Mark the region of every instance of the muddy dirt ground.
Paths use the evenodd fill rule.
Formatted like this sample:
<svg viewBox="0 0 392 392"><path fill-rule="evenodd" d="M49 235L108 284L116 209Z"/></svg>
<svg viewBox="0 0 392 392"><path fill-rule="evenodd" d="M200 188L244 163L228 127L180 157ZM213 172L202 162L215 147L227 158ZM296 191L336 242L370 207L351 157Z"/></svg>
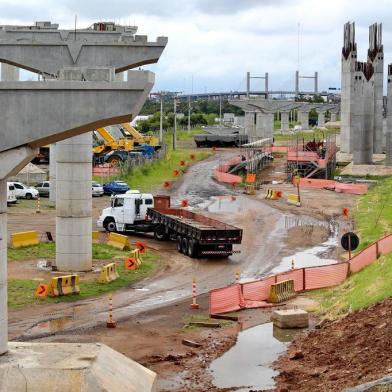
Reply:
<svg viewBox="0 0 392 392"><path fill-rule="evenodd" d="M156 241L149 237L142 237L149 247L158 251L165 260L165 266L157 273L134 286L116 292L114 298L114 315L119 327L112 331L102 327L107 319L107 297L99 297L81 301L34 307L9 312L9 331L11 339L30 340L79 342L99 340L153 369L159 374L159 391L223 391L213 386L206 370L210 361L224 352L233 344L239 327L235 324L218 329L183 331L184 319L190 315L189 304L192 277L197 276L201 313L207 314L207 293L211 288L224 286L234 281L236 271L240 268L242 278L256 278L263 276L280 263L283 257L291 255L298 250L313 246L325 241L330 235L330 221L338 221L344 207L352 208L355 204L355 197L322 190L307 189L303 191L304 207L289 205L283 200L273 201L264 199L266 185L254 196L246 196L241 189L227 188L211 179L210 174L213 167L233 156L236 151L218 151L216 155L191 167L171 191L174 204L186 198L192 208L198 208L206 214L242 228L244 232L241 253L224 260L191 260L177 252L173 243ZM9 232L29 230L50 231L55 235L55 209L44 207L41 214L35 214L35 206L24 202L9 209ZM269 320L269 313L262 311L248 311L240 313L244 323L248 319L255 325ZM108 197L93 199L93 225L102 208L108 205ZM281 179L281 162L268 169L268 179ZM198 350L181 345L183 337L203 343ZM17 274L18 269L24 270L23 263L14 262L10 273ZM279 189L292 192L292 185L278 185ZM140 240L140 236L129 235L132 242Z"/></svg>
<svg viewBox="0 0 392 392"><path fill-rule="evenodd" d="M324 325L322 329L315 330L304 336L297 338L286 353L275 364L276 369L281 372L277 378L278 390L309 392L318 390L323 391L340 391L345 388L368 382L382 377L392 372L392 353L390 349L392 345L392 300L388 299L365 310L353 313L338 321ZM383 391L392 390L387 387L378 389ZM293 360L295 356L300 358Z"/></svg>

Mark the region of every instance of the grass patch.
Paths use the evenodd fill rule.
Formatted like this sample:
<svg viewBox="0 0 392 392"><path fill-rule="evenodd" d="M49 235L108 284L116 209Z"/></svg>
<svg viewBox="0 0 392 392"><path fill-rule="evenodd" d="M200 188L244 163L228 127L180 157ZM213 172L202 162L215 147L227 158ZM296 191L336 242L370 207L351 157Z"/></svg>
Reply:
<svg viewBox="0 0 392 392"><path fill-rule="evenodd" d="M68 302L95 296L115 290L126 287L144 278L156 269L157 265L158 255L150 251L143 257L144 262L138 270L132 271L126 270L121 262L118 266L120 278L108 284L101 284L95 281L80 281L81 295L68 296L53 298L47 297L42 299L34 297L34 293L38 285L39 280L17 279L8 279L8 305L12 309L34 304ZM8 248L8 261L17 261L42 258L55 258L55 243L40 243L40 244L28 247L20 248ZM93 244L92 249L93 260L110 260L119 256L127 256L129 252L114 248L104 244ZM97 272L97 279L99 274Z"/></svg>
<svg viewBox="0 0 392 392"><path fill-rule="evenodd" d="M204 129L200 127L199 127L191 129L189 132L186 130L177 130L177 141L193 141L194 136L196 135L205 133ZM164 135L164 140L165 144L170 145L172 145L173 133L172 129L171 131L166 132Z"/></svg>
<svg viewBox="0 0 392 392"><path fill-rule="evenodd" d="M183 160L189 164L191 162L196 162L207 158L211 155L211 151L204 151L179 149L175 151L169 150L165 158L147 165L136 168L119 177L124 181L133 189L137 189L143 192L151 192L154 188L161 187L164 181L172 181L180 177L173 177L173 170L181 168L180 161ZM190 154L195 155L195 161L190 160Z"/></svg>
<svg viewBox="0 0 392 392"><path fill-rule="evenodd" d="M319 302L319 306L316 312L322 315L332 319L339 317L346 314L350 311L363 309L379 301L383 300L392 296L392 254L382 256L377 262L372 264L363 270L351 276L342 284L334 288L315 291L309 294ZM392 205L391 201L392 183L392 177L382 179L377 185L370 188L368 194L360 196L357 207L353 212L353 216L356 224L356 230L361 240L359 250L363 249L376 240L383 236L384 232L390 232L392 225Z"/></svg>
<svg viewBox="0 0 392 392"><path fill-rule="evenodd" d="M141 280L157 269L159 256L155 253L150 251L143 256L143 263L138 270L130 271L124 268L123 263L119 263L118 268L120 277L116 280L107 284L103 284L99 283L95 280L80 282L81 295L72 295L60 297L55 297L35 298L34 294L39 282L25 279L8 279L8 305L10 309L20 308L28 305L67 302L71 302L87 298L93 297L116 290L127 287ZM97 272L97 279L99 275ZM122 253L127 254L127 252Z"/></svg>

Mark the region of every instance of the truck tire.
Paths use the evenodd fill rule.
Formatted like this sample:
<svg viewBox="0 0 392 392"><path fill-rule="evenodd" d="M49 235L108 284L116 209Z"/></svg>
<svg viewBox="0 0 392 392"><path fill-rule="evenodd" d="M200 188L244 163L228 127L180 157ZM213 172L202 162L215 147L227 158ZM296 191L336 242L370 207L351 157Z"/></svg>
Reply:
<svg viewBox="0 0 392 392"><path fill-rule="evenodd" d="M117 230L116 225L116 224L113 218L109 218L111 219L106 219L104 223L104 227L107 231L111 232L115 232Z"/></svg>
<svg viewBox="0 0 392 392"><path fill-rule="evenodd" d="M188 254L188 242L189 242L187 238L185 237L183 237L182 240L182 253L186 255Z"/></svg>
<svg viewBox="0 0 392 392"><path fill-rule="evenodd" d="M178 252L182 253L182 240L181 236L177 236L177 248Z"/></svg>
<svg viewBox="0 0 392 392"><path fill-rule="evenodd" d="M198 256L198 243L193 240L189 240L188 243L188 249L187 253L189 257L194 258Z"/></svg>
<svg viewBox="0 0 392 392"><path fill-rule="evenodd" d="M166 233L165 226L164 226L160 224L156 226L154 230L154 236L156 240L162 241L167 239L167 235Z"/></svg>

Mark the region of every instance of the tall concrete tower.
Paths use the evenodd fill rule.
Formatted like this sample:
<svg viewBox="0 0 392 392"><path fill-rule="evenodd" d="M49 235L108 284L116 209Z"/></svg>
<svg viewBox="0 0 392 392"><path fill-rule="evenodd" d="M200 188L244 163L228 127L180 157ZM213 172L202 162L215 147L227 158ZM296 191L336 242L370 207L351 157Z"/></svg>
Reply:
<svg viewBox="0 0 392 392"><path fill-rule="evenodd" d="M354 82L355 64L357 60L357 46L355 40L355 23L347 22L344 26L344 41L342 51L341 82L341 152L352 153L353 151L353 131L351 125L352 121L352 117L354 93Z"/></svg>
<svg viewBox="0 0 392 392"><path fill-rule="evenodd" d="M367 62L356 62L355 67L352 102L351 119L350 125L353 150L353 164L371 164L373 155L373 138L374 116L374 70L372 64Z"/></svg>
<svg viewBox="0 0 392 392"><path fill-rule="evenodd" d="M369 28L369 36L368 63L372 64L374 71L374 103L373 148L374 153L383 153L383 83L384 61L384 57L382 41L382 24L373 23Z"/></svg>
<svg viewBox="0 0 392 392"><path fill-rule="evenodd" d="M392 64L389 64L388 67L387 90L387 118L386 139L386 165L392 166Z"/></svg>

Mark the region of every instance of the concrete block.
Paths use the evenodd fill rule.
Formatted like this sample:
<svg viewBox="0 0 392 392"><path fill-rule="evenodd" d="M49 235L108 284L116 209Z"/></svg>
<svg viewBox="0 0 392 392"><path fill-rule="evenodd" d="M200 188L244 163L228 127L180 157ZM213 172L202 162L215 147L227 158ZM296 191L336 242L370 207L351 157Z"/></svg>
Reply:
<svg viewBox="0 0 392 392"><path fill-rule="evenodd" d="M309 326L309 317L307 312L301 309L283 309L281 310L277 310L273 312L271 316L271 320L273 324L282 329L289 328L305 328Z"/></svg>
<svg viewBox="0 0 392 392"><path fill-rule="evenodd" d="M154 390L156 377L155 373L103 344L26 343L16 342L10 342L8 354L0 357L0 390L18 392L27 390L45 392L59 391L66 392L78 391L91 392L101 391L112 392L149 392Z"/></svg>

